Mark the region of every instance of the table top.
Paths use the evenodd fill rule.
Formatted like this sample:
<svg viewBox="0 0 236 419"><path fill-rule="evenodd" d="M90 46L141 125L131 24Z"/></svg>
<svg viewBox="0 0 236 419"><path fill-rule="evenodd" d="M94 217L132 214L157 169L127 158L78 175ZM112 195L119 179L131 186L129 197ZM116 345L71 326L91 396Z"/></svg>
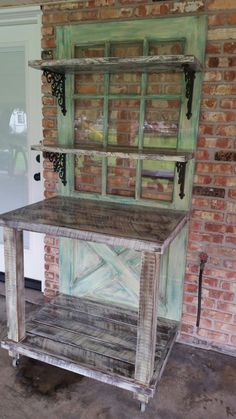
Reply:
<svg viewBox="0 0 236 419"><path fill-rule="evenodd" d="M110 245L127 247L139 251L150 251L159 253L163 253L165 249L176 236L188 220L188 213L184 211L171 210L160 208L152 208L143 206L120 204L71 197L57 196L0 215L0 224L1 226L65 237L103 243Z"/></svg>

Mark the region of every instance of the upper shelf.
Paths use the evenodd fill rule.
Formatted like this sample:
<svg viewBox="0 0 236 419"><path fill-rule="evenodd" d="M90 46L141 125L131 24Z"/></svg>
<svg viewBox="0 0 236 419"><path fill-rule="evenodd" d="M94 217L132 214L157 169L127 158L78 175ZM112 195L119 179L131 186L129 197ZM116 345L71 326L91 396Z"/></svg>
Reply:
<svg viewBox="0 0 236 419"><path fill-rule="evenodd" d="M156 72L169 70L174 71L182 71L186 67L193 71L202 71L202 65L196 57L192 55L154 55L156 56L140 57L115 57L83 58L64 59L56 60L39 60L29 61L29 66L33 68L45 71L46 70L53 72L64 74L88 73L100 72L104 73L108 72L112 73L119 72Z"/></svg>
<svg viewBox="0 0 236 419"><path fill-rule="evenodd" d="M187 101L187 119L190 119L192 115L192 103L195 72L202 71L202 65L196 57L192 55L157 55L145 57L114 57L80 58L53 60L46 61L40 60L29 61L29 66L38 70L42 70L47 80L51 85L52 93L57 99L63 115L67 112L66 108L65 85L65 74L86 73L109 73L132 72L150 72L173 71L183 71L185 76L186 90L185 94Z"/></svg>
<svg viewBox="0 0 236 419"><path fill-rule="evenodd" d="M194 158L193 152L189 151L181 150L179 151L171 149L162 149L146 148L142 150L132 147L110 146L105 147L99 144L81 144L76 147L71 146L52 146L36 145L32 145L31 148L33 150L51 153L77 154L81 155L107 157L113 157L130 159L137 160L162 160L178 162L186 162Z"/></svg>

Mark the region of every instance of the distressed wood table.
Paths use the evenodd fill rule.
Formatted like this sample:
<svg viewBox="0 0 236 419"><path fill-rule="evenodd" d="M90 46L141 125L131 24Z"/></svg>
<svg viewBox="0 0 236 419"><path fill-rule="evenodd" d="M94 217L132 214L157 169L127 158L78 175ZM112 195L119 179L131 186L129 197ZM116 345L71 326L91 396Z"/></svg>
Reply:
<svg viewBox="0 0 236 419"><path fill-rule="evenodd" d="M176 336L179 322L157 317L160 264L161 258L168 248L170 244L181 231L189 218L186 212L150 208L142 206L115 204L61 196L45 200L7 213L0 216L0 223L4 228L4 234L8 336L0 345L9 351L15 362L21 354L131 391L141 403L141 410L144 411L149 398L153 396ZM25 321L23 242L23 230L93 242L126 247L142 253L138 311L86 299L61 294L39 310L29 322Z"/></svg>

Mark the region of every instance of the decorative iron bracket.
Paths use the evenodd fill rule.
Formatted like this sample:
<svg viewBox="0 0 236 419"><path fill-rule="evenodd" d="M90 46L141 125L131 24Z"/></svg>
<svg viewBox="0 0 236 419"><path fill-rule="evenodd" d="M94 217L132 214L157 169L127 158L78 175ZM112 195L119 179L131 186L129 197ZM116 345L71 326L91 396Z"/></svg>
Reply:
<svg viewBox="0 0 236 419"><path fill-rule="evenodd" d="M67 154L63 153L45 152L45 157L49 159L49 161L53 163L53 167L54 171L55 172L59 173L59 177L61 180L64 186L67 184L66 175L66 155Z"/></svg>
<svg viewBox="0 0 236 419"><path fill-rule="evenodd" d="M66 80L65 74L61 73L54 72L50 70L45 70L44 69L43 74L45 76L48 83L51 84L51 89L52 95L56 97L58 101L58 104L61 109L63 115L67 114L66 113L65 92L65 78Z"/></svg>
<svg viewBox="0 0 236 419"><path fill-rule="evenodd" d="M185 195L184 191L185 179L186 166L187 162L176 162L176 166L178 174L178 183L180 186L180 194L179 192L180 199L183 199Z"/></svg>
<svg viewBox="0 0 236 419"><path fill-rule="evenodd" d="M191 69L188 64L183 66L185 76L186 88L186 94L185 94L187 101L187 114L186 112L187 119L190 119L192 115L192 106L193 92L195 76L195 70Z"/></svg>

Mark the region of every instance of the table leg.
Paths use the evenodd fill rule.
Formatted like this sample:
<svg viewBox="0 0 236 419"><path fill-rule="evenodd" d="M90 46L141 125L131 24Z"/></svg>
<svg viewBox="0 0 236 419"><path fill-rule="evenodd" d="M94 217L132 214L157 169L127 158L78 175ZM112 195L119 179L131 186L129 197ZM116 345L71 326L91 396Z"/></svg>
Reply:
<svg viewBox="0 0 236 419"><path fill-rule="evenodd" d="M7 322L8 328L8 338L16 342L20 341L25 335L25 309L24 286L24 273L23 250L23 232L12 228L4 227L4 242L5 264L5 275L6 297Z"/></svg>
<svg viewBox="0 0 236 419"><path fill-rule="evenodd" d="M160 255L155 253L147 252L143 252L142 257L142 264L140 282L139 309L139 313L137 335L136 360L135 365L135 381L148 386L153 375L156 341L157 317L157 305L159 280L160 260ZM142 397L140 398L136 396L141 402L145 402Z"/></svg>

